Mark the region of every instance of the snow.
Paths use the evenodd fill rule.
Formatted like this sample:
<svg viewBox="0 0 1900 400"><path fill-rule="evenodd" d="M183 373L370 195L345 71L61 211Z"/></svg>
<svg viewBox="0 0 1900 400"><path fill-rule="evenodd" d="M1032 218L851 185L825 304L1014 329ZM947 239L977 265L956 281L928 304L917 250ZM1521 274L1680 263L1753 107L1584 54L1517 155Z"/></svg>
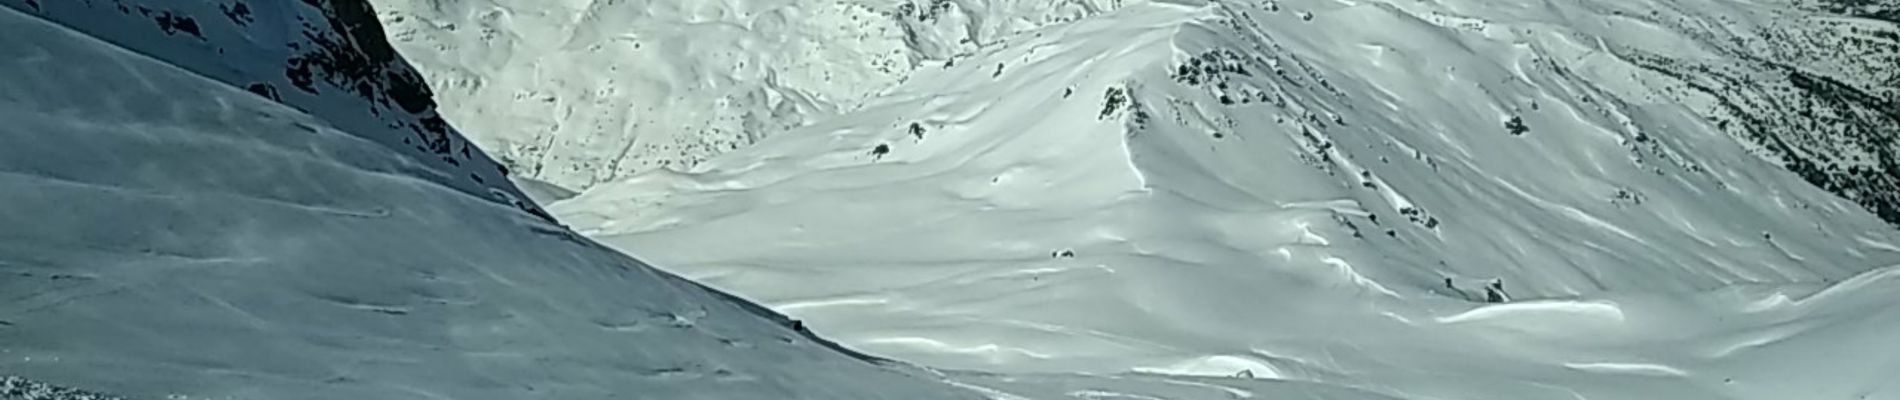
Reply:
<svg viewBox="0 0 1900 400"><path fill-rule="evenodd" d="M1886 222L1893 177L1855 172L1885 166L1882 52L1839 56L1841 31L1879 39L1878 22L1810 12L1807 3L1636 0L1569 2L1325 0L690 2L381 1L381 31L358 0L53 2L0 0L0 204L0 371L0 398L152 398L1185 399L1676 399L1899 398L1900 353L1886 336L1900 326L1900 232ZM573 230L538 215L542 203ZM1795 43L1760 37L1783 29Z"/></svg>
<svg viewBox="0 0 1900 400"><path fill-rule="evenodd" d="M143 399L383 399L654 398L677 399L887 399L1228 398L1239 393L1357 400L1363 393L1289 382L1138 375L1043 374L1004 377L976 372L939 371L864 355L798 328L793 319L655 269L509 204L456 188L409 148L375 140L380 131L346 131L327 120L160 59L165 41L141 44L155 50L136 52L11 7L0 7L0 119L0 193L0 308L0 398L12 400ZM269 64L275 60L231 57L220 62ZM549 185L522 192L559 195L558 187Z"/></svg>
<svg viewBox="0 0 1900 400"><path fill-rule="evenodd" d="M1710 107L1637 60L1641 53L1734 58L1716 34L1688 29L1734 18L1769 27L1801 12L1773 4L1651 1L1527 4L1481 1L1184 1L1139 3L994 38L954 63L926 63L864 105L711 158L689 169L643 173L593 186L549 209L578 231L677 273L775 308L856 350L933 367L1016 375L1141 373L1221 379L1241 374L1417 399L1633 398L1736 399L1900 397L1900 389L1887 384L1900 351L1873 339L1900 321L1900 309L1868 301L1892 294L1896 230L1862 205L1817 188L1708 116ZM1619 26L1617 14L1686 20L1641 29ZM1484 302L1494 281L1506 303ZM1115 398L1103 392L1076 391L1061 396Z"/></svg>
<svg viewBox="0 0 1900 400"><path fill-rule="evenodd" d="M392 148L340 130L327 121L13 10L0 7L0 117L9 121L0 131L0 236L0 373L63 386L146 399L397 399L639 398L980 399L916 368L853 358L791 328L784 318L656 270L513 208L424 178L420 163ZM84 398L9 376L0 380L0 398Z"/></svg>
<svg viewBox="0 0 1900 400"><path fill-rule="evenodd" d="M511 176L511 180L526 196L537 204L543 205L570 198L578 194L574 191L554 184L525 177Z"/></svg>
<svg viewBox="0 0 1900 400"><path fill-rule="evenodd" d="M377 0L392 43L423 71L446 104L444 114L523 176L575 189L664 168L687 169L716 155L858 107L900 81L921 64L952 58L1009 33L1100 12L1121 0L1044 1L1040 0L899 3L885 0L821 1L766 0L570 2L529 0Z"/></svg>
<svg viewBox="0 0 1900 400"><path fill-rule="evenodd" d="M341 130L394 149L418 164L415 176L536 214L545 214L507 181L506 171L460 136L437 112L428 87L422 86L422 78L384 40L366 3L348 0L311 0L300 4L275 1L193 1L159 0L70 1L0 0L0 4L86 33L91 36L160 59L190 72L273 99L336 124Z"/></svg>

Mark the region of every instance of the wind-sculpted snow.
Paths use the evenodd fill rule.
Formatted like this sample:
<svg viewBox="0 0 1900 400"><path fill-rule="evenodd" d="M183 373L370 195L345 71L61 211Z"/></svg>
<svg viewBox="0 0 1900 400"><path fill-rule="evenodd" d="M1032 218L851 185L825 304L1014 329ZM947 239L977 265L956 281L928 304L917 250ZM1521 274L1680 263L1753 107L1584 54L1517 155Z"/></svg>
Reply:
<svg viewBox="0 0 1900 400"><path fill-rule="evenodd" d="M1861 172L1817 178L1788 160L1878 169L1889 146L1877 112L1888 71L1763 31L1823 17L1787 5L1648 1L1537 3L1494 1L1213 1L1144 3L998 38L954 62L930 61L865 106L715 157L689 171L655 171L594 187L549 208L580 231L702 282L751 298L808 322L820 334L871 354L933 366L1010 373L1143 373L1299 381L1399 398L1514 399L1635 398L1704 399L1900 397L1884 376L1900 352L1876 339L1900 322L1900 313L1875 301L1894 289L1900 232L1880 217L1886 174ZM1698 94L1687 86L1723 78L1674 75L1664 63L1731 64L1731 75L1857 88L1850 92L1765 98L1742 110L1769 125L1724 122L1721 101L1754 101ZM1801 63L1800 78L1757 62ZM1885 22L1841 19L1866 31ZM1069 396L1115 398L1117 393L1077 391ZM1736 90L1773 92L1770 81Z"/></svg>
<svg viewBox="0 0 1900 400"><path fill-rule="evenodd" d="M390 47L369 3L361 0L260 1L256 0L0 0L1 5L58 23L140 53L165 60L178 67L241 88L312 114L351 133L396 150L431 171L417 175L475 196L545 216L544 212L506 181L507 172L467 141L437 113L432 93L415 71Z"/></svg>
<svg viewBox="0 0 1900 400"><path fill-rule="evenodd" d="M855 111L923 70L955 64L1038 28L1065 24L1114 10L1134 1L963 1L935 0L809 3L757 0L691 3L597 2L580 7L547 2L499 2L384 0L382 17L398 47L421 63L429 81L451 100L445 112L475 129L475 140L498 152L504 163L534 179L577 190L647 171L692 169L709 158L783 132ZM1698 0L1685 2L1588 2L1529 7L1473 2L1375 2L1446 31L1504 40L1529 37L1548 21L1550 32L1589 39L1575 44L1617 60L1617 72L1572 71L1569 59L1544 58L1536 74L1635 81L1643 90L1598 92L1598 109L1661 101L1687 105L1702 120L1819 187L1858 203L1891 223L1900 224L1900 130L1900 87L1900 27L1895 26L1896 6L1864 0L1806 0L1746 5ZM1299 2L1233 0L1213 3L1264 12L1284 8L1302 19L1329 5L1301 6ZM1514 136L1533 131L1518 115L1501 122Z"/></svg>
<svg viewBox="0 0 1900 400"><path fill-rule="evenodd" d="M383 15L356 1L0 0L0 212L0 398L127 398L1210 399L1688 399L1893 398L1900 236L1891 225L1894 79L1890 9L1849 0L1748 3L1704 1L1234 1L596 2L571 10L565 3L409 2ZM433 111L428 85L448 87L458 122L482 127L526 177L508 177ZM655 270L536 216L529 193L586 233L732 295ZM388 35L425 68L420 76L380 38Z"/></svg>
<svg viewBox="0 0 1900 400"><path fill-rule="evenodd" d="M313 116L23 13L0 10L0 128L0 269L0 399L69 400L124 396L135 399L607 399L980 399L921 369L855 358L770 311L650 268L545 221L435 181L426 162Z"/></svg>
<svg viewBox="0 0 1900 400"><path fill-rule="evenodd" d="M742 299L663 273L552 224L433 180L435 169L405 152L232 86L12 9L0 7L0 120L0 245L0 400L217 399L1031 399L1114 398L1227 399L1243 395L1269 398L1376 399L1365 392L1306 383L1128 374L1011 376L925 369L849 349L815 334L802 323Z"/></svg>

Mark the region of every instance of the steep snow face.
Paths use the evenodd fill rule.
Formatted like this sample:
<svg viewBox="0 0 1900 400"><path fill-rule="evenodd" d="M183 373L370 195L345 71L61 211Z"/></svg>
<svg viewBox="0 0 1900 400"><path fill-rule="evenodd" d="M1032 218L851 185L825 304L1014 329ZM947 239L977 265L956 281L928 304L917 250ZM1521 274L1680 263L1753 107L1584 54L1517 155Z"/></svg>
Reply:
<svg viewBox="0 0 1900 400"><path fill-rule="evenodd" d="M416 161L421 172L414 175L466 193L542 215L546 214L506 181L507 172L466 140L438 115L428 86L387 43L367 1L353 0L267 1L235 0L134 0L78 1L0 0L0 5L52 21L136 52L171 61L175 66L272 99L335 124L344 131L395 150L401 156Z"/></svg>
<svg viewBox="0 0 1900 400"><path fill-rule="evenodd" d="M94 391L144 399L521 399L525 398L810 399L982 399L921 372L848 356L768 311L660 272L534 217L433 180L427 161L344 130L326 120L0 6L0 120L0 231L0 373L27 378L0 377L0 399L82 399Z"/></svg>
<svg viewBox="0 0 1900 400"><path fill-rule="evenodd" d="M920 62L953 59L1015 32L1090 15L1119 5L1120 0L954 2L946 0L911 2L861 0L816 2L787 0L569 2L530 0L378 0L392 42L421 69L446 102L444 113L515 170L531 178L576 190L648 170L690 168L710 157L781 132L860 107L865 100L902 81Z"/></svg>
<svg viewBox="0 0 1900 400"><path fill-rule="evenodd" d="M1616 398L1701 399L1900 396L1885 376L1900 356L1878 333L1900 325L1900 310L1879 300L1899 288L1900 233L1860 205L1814 186L1770 161L1822 133L1779 131L1753 136L1709 116L1717 103L1678 89L1693 83L1653 65L1649 54L1710 63L1747 48L1707 31L1727 26L1762 27L1821 17L1770 4L1638 1L1544 4L1480 1L1411 2L1219 1L1133 4L1101 15L1002 37L955 63L927 61L902 84L862 108L720 156L689 172L652 172L594 188L550 208L576 229L683 274L811 321L814 330L871 353L938 366L1013 372L1144 372L1277 378L1359 388L1397 398L1523 399ZM1795 116L1789 96L1755 106ZM1842 142L1839 148L1879 151L1880 142Z"/></svg>

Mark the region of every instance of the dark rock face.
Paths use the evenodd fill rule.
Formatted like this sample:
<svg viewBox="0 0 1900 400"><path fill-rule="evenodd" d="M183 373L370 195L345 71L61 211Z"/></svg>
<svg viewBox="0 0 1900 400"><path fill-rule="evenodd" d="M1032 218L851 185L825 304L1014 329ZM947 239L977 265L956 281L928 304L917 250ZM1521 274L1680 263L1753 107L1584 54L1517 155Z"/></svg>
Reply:
<svg viewBox="0 0 1900 400"><path fill-rule="evenodd" d="M417 176L475 196L506 204L543 218L553 220L506 179L506 170L470 143L436 112L432 94L424 79L389 44L368 0L100 0L45 2L34 0L0 0L0 5L52 21L317 116L347 132L405 152L429 170Z"/></svg>
<svg viewBox="0 0 1900 400"><path fill-rule="evenodd" d="M166 11L153 17L160 29L169 35L184 34L188 34L196 37L203 38L202 34L195 20L190 17L175 15Z"/></svg>
<svg viewBox="0 0 1900 400"><path fill-rule="evenodd" d="M119 400L123 398L76 389L61 387L33 381L13 376L0 376L0 400Z"/></svg>

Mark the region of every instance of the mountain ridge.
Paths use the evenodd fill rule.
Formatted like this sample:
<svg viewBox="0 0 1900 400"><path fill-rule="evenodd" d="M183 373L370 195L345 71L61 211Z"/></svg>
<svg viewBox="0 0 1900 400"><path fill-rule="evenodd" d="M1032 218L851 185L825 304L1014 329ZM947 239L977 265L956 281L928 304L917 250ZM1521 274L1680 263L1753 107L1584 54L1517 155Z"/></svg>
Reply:
<svg viewBox="0 0 1900 400"><path fill-rule="evenodd" d="M977 398L929 373L897 363L874 363L802 330L781 315L649 267L513 206L444 183L413 154L230 84L137 52L14 8L0 6L0 113L10 122L0 133L0 220L0 331L0 398L43 400L130 398L613 398L632 395L674 398Z"/></svg>
<svg viewBox="0 0 1900 400"><path fill-rule="evenodd" d="M187 70L333 121L349 131L402 152L432 172L420 175L473 196L508 205L552 221L551 217L507 182L507 171L476 149L437 113L432 91L387 42L368 2L349 0L313 0L290 3L231 1L103 0L41 2L30 0L5 0L2 5L85 32L128 49L171 62Z"/></svg>
<svg viewBox="0 0 1900 400"><path fill-rule="evenodd" d="M935 367L1029 374L1044 372L1143 373L1212 377L1240 374L1358 388L1398 398L1770 398L1797 393L1884 394L1872 378L1769 362L1769 354L1840 359L1866 372L1895 357L1860 334L1829 330L1857 345L1833 347L1820 338L1766 328L1823 307L1864 327L1893 322L1891 310L1847 305L1878 296L1857 282L1887 282L1900 234L1866 207L1812 185L1706 115L1708 108L1665 76L1626 59L1637 50L1722 59L1695 35L1618 19L1621 13L1766 22L1786 15L1717 2L1638 2L1514 5L1485 1L1410 2L1210 1L1130 4L1100 15L1003 37L953 63L927 65L874 104L722 154L690 170L647 173L599 185L549 207L583 234L810 322L814 330L867 352ZM1858 299L1809 308L1781 303L1831 286ZM1800 343L1760 348L1715 337L1752 341Z"/></svg>

